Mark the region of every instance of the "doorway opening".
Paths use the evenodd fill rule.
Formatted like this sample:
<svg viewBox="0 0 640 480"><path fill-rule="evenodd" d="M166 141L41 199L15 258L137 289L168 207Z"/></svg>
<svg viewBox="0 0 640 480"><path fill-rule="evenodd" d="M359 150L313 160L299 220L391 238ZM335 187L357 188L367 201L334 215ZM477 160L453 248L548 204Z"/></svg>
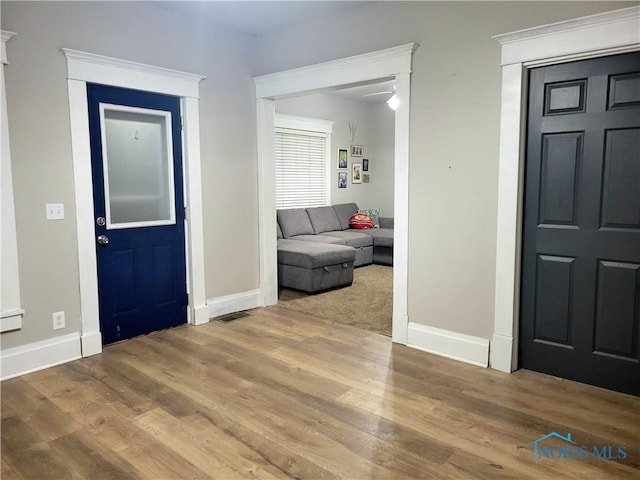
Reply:
<svg viewBox="0 0 640 480"><path fill-rule="evenodd" d="M368 234L372 257L356 264L353 270L353 282L346 285L329 283L328 290L309 292L301 291L302 282L291 281L290 289L279 285L278 306L391 337L393 310L393 247L381 246L393 243L395 114L388 102L395 94L395 80L387 80L340 87L323 92L275 99L276 126L284 120L302 119L300 128L313 124L312 120L331 123L330 144L325 156L326 173L316 169L304 173L328 184L325 205L353 205L352 210L369 213L375 228L359 230L354 229L340 230L355 238ZM304 152L297 155L295 145L281 145L278 128L276 132L277 186L277 206L282 208L283 200L278 200L288 185L290 165L295 162L308 163ZM291 236L289 240L309 241L352 246L348 239L332 236L331 227L317 228L315 215L308 216L319 236ZM298 184L297 175L292 173L290 183ZM298 189L291 185L297 200ZM324 213L331 217L333 213L330 209ZM308 200L316 200L317 194Z"/></svg>
<svg viewBox="0 0 640 480"><path fill-rule="evenodd" d="M341 86L392 78L396 80L396 92L399 103L395 114L394 177L393 311L392 326L392 340L406 345L408 325L407 304L408 203L408 186L411 60L417 45L412 43L398 47L282 72L255 77L257 103L260 248L260 288L263 306L277 305L278 282L277 273L277 230L276 226L274 142L275 120L275 99L308 93L327 91Z"/></svg>

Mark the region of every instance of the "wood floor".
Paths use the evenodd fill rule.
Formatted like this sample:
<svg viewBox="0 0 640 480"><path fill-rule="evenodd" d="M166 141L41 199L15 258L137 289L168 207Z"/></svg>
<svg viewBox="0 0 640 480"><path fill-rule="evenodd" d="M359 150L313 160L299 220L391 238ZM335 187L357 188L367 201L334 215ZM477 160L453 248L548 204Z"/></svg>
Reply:
<svg viewBox="0 0 640 480"><path fill-rule="evenodd" d="M225 324L217 321L197 327L185 326L152 334L105 348L103 354L2 382L2 479L203 478L228 479L242 478L357 479L575 478L579 479L640 478L640 399L523 370L511 375L467 365L390 343L390 338L276 308L253 311L251 315ZM570 436L581 446L626 446L625 460L543 458L535 463L530 442L553 431Z"/></svg>

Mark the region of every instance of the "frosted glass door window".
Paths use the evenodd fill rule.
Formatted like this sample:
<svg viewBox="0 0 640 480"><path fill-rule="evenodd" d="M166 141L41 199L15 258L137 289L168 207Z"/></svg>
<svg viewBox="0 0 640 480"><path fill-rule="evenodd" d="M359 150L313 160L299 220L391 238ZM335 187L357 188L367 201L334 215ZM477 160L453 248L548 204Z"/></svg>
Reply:
<svg viewBox="0 0 640 480"><path fill-rule="evenodd" d="M170 113L138 108L101 104L102 139L105 197L107 221L107 228L127 228L171 224L175 223L175 210L173 160Z"/></svg>

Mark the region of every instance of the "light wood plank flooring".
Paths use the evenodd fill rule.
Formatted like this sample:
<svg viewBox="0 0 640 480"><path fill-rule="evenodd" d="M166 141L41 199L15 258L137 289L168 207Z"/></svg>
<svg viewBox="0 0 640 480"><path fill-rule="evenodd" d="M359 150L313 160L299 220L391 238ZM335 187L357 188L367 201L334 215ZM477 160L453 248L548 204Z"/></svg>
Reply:
<svg viewBox="0 0 640 480"><path fill-rule="evenodd" d="M107 347L101 355L2 382L2 479L202 478L399 479L534 478L640 478L640 399L527 371L509 374L471 366L390 343L388 338L275 307L253 311L251 315L226 324L216 321L198 327L186 326L160 332ZM571 436L579 445L626 445L627 458L621 460L544 458L534 463L531 441L552 431Z"/></svg>

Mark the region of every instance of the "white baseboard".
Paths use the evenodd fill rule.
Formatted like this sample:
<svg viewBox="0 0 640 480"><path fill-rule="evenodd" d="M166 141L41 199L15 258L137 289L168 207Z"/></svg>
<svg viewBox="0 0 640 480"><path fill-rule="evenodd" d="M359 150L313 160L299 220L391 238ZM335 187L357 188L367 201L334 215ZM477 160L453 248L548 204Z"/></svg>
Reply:
<svg viewBox="0 0 640 480"><path fill-rule="evenodd" d="M207 300L208 312L210 318L251 309L256 308L261 306L261 293L259 289L239 293L215 298Z"/></svg>
<svg viewBox="0 0 640 480"><path fill-rule="evenodd" d="M492 340L491 339L490 358L490 367L494 369L508 373L510 373L515 369L515 365L512 360L513 346L513 338L506 336L493 333Z"/></svg>
<svg viewBox="0 0 640 480"><path fill-rule="evenodd" d="M1 362L0 371L0 379L4 380L51 367L81 358L81 344L79 332L70 334L3 350L0 355Z"/></svg>
<svg viewBox="0 0 640 480"><path fill-rule="evenodd" d="M481 338L410 322L408 328L408 337L407 346L408 346L456 360L483 367L487 367L489 359L489 340Z"/></svg>
<svg viewBox="0 0 640 480"><path fill-rule="evenodd" d="M101 353L102 351L102 341L101 332L90 332L92 333L82 334L81 340L82 356L85 357Z"/></svg>
<svg viewBox="0 0 640 480"><path fill-rule="evenodd" d="M5 311L0 314L0 332L5 332L22 329L22 318L24 314L24 310L20 309L13 309L15 310Z"/></svg>

